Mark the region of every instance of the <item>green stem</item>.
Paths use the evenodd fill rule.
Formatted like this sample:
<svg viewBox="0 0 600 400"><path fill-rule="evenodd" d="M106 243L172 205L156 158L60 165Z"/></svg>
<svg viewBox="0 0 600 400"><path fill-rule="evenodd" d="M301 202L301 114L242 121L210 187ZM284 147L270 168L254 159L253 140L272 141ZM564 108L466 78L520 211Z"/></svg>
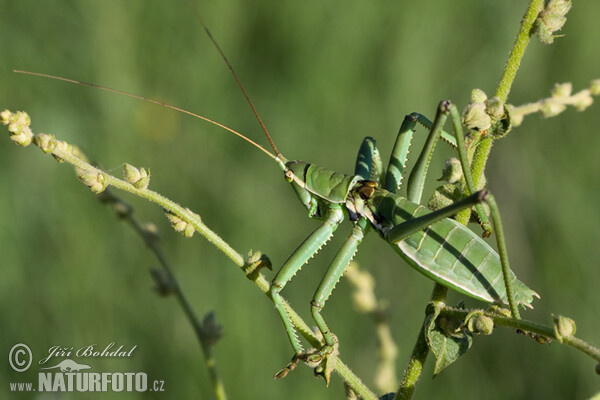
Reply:
<svg viewBox="0 0 600 400"><path fill-rule="evenodd" d="M543 6L544 0L531 0L529 6L521 23L521 27L507 61L505 68L495 95L500 99L502 103L506 102L509 93L530 38L533 26Z"/></svg>
<svg viewBox="0 0 600 400"><path fill-rule="evenodd" d="M544 0L531 0L528 8L521 23L521 27L509 56L495 95L504 103L506 102L517 72L529 41L534 23L543 6ZM472 176L477 188L480 189L483 181L484 172L491 149L493 139L487 135L479 142L475 151L471 165ZM465 223L469 221L471 212L470 210L466 210L457 217L460 223Z"/></svg>
<svg viewBox="0 0 600 400"><path fill-rule="evenodd" d="M495 95L504 103L506 100L527 46L533 25L543 5L543 0L531 0L527 11L522 21L520 30L511 51ZM423 364L427 356L428 351L424 336L422 326L422 331L419 335L407 367L396 399L411 399L416 385L422 371ZM480 142L475 151L471 165L471 175L477 188L479 188L492 144L491 138L487 137ZM470 210L464 210L456 219L465 226L470 218ZM437 290L437 283L434 290L434 297Z"/></svg>
<svg viewBox="0 0 600 400"><path fill-rule="evenodd" d="M163 208L176 215L194 226L194 228L226 255L244 272L246 265L244 258L226 242L210 229L202 223L200 217L176 203L157 193L148 189L139 189L127 182L110 175L86 162L72 153L57 146L51 153L59 159L63 160L84 171L103 175L108 184L159 204ZM332 356L334 362L335 370L341 377L363 400L377 400L377 396L367 388L353 372L336 356ZM311 329L293 309L284 301L285 306L295 327L313 346L318 347L322 345ZM249 276L264 294L269 295L270 283L258 272Z"/></svg>
<svg viewBox="0 0 600 400"><path fill-rule="evenodd" d="M160 205L163 209L168 210L192 225L195 229L233 261L238 266L242 268L245 264L244 258L217 234L209 228L201 221L200 217L176 203L154 191L148 189L138 188L125 181L108 174L100 169L95 167L76 156L70 151L61 149L58 146L50 153L58 158L67 162L83 171L98 174L102 174L105 178L108 185L118 188Z"/></svg>
<svg viewBox="0 0 600 400"><path fill-rule="evenodd" d="M407 366L404 371L403 378L398 391L394 400L408 400L412 398L418 381L422 373L423 368L428 355L429 349L425 334L425 330L426 316L423 322L416 342L414 346ZM431 302L438 303L444 303L448 289L440 284L435 283L431 298Z"/></svg>
<svg viewBox="0 0 600 400"><path fill-rule="evenodd" d="M416 385L422 373L423 368L429 352L429 348L425 336L425 323L423 323L419 332L417 340L413 348L412 353L407 366L404 372L402 382L396 395L395 400L406 400L411 399L416 388Z"/></svg>
<svg viewBox="0 0 600 400"><path fill-rule="evenodd" d="M534 333L549 338L551 338L570 346L586 354L600 363L600 350L588 343L574 336L562 337L557 337L554 327L550 327L528 320L518 319L502 316L492 312L482 312L482 315L493 319L496 326L504 326L522 330L529 333ZM441 309L440 316L449 317L459 319L463 319L474 310L461 309L445 306Z"/></svg>
<svg viewBox="0 0 600 400"><path fill-rule="evenodd" d="M198 319L172 271L168 261L157 241L155 237L147 231L133 215L131 207L107 189L101 195L101 201L109 203L113 205L113 209L117 210L116 205L121 205L120 209L130 211L122 212L117 211L119 217L126 219L130 226L137 232L144 242L157 258L162 268L166 271L169 282L173 286L173 290L178 302L194 331L201 346L213 388L216 400L226 400L227 398L224 386L217 369L216 360L212 352L212 345L215 344L208 339L202 325Z"/></svg>

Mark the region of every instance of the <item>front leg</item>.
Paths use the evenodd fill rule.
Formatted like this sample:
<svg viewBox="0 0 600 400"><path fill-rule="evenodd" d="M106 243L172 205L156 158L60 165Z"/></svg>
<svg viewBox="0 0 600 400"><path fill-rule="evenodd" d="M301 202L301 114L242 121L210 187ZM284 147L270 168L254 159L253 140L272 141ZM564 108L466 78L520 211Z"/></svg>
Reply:
<svg viewBox="0 0 600 400"><path fill-rule="evenodd" d="M273 279L270 290L270 295L281 318L291 344L296 355L302 354L303 349L299 340L296 334L295 329L281 297L280 292L285 286L300 269L331 237L343 219L343 213L340 204L331 204L327 212L325 220L314 232L310 234L298 248L291 255Z"/></svg>

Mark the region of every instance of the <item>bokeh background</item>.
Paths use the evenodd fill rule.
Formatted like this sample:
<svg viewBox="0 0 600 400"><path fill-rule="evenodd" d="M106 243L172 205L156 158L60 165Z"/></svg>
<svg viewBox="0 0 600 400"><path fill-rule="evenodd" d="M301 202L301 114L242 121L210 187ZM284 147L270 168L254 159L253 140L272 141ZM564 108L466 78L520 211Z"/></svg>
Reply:
<svg viewBox="0 0 600 400"><path fill-rule="evenodd" d="M130 0L74 1L0 0L0 107L30 112L34 131L50 133L81 147L90 158L118 176L122 162L152 168L151 187L199 213L205 222L242 253L260 248L278 267L317 223L310 221L281 176L279 169L258 151L218 128L157 106L83 87L11 73L14 68L50 73L105 85L172 103L213 118L266 143L234 80L201 28L187 1ZM376 138L386 160L404 115L415 110L432 116L439 100L449 98L463 108L475 86L493 95L527 1L398 2L330 1L283 2L226 0L197 2L200 12L236 69L280 149L289 158L303 159L351 174L358 145L366 134ZM138 346L132 359L89 359L95 371L146 371L151 379L164 379L166 393L108 394L102 398L211 398L211 389L199 345L175 299L156 296L148 270L159 265L138 237L76 179L70 166L60 165L34 148L19 149L4 136L0 148L0 350L4 361L13 343L28 343L39 360L50 346L80 347L88 344ZM503 213L512 265L520 277L543 296L524 317L549 324L551 312L574 318L580 337L600 345L600 250L599 241L600 103L579 114L571 109L548 121L534 115L494 146L486 175ZM171 231L159 208L126 195L140 219L154 221L162 232L164 249L194 309L200 316L213 309L225 333L214 350L229 398L268 399L341 398L343 388L337 376L328 389L303 365L283 380L274 383L271 376L289 360L292 351L272 305L227 258L200 236L188 240ZM507 329L497 329L493 336L477 338L472 350L432 382L430 359L416 398L507 399L588 398L600 389L594 361L561 344L540 345ZM554 83L572 81L576 91L600 76L599 28L600 2L577 2L562 33L567 35L549 46L531 42L508 102L520 104L547 97ZM377 296L389 300L392 331L399 347L398 370L403 370L419 328L433 284L406 265L375 233L366 239L355 260L375 275ZM372 384L377 346L372 319L354 311L349 283L342 279L323 313L341 341L343 358L367 384ZM334 250L349 231L348 225L286 288L283 294L308 321L310 298ZM9 394L8 382L35 380L37 368L21 375L0 362L0 398L35 398L36 394ZM450 151L441 144L432 165L429 194ZM76 393L44 398L90 398ZM464 298L452 293L448 302L457 303ZM424 141L415 139L413 155Z"/></svg>

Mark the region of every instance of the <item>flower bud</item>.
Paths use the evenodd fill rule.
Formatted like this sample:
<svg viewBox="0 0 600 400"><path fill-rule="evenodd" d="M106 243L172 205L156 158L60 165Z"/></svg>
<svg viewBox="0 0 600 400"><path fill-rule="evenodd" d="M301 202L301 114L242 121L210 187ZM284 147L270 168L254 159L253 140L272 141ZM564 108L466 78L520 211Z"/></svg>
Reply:
<svg viewBox="0 0 600 400"><path fill-rule="evenodd" d="M8 125L8 130L10 134L10 139L16 144L24 147L29 145L31 143L34 136L32 131L30 128L31 120L29 115L21 110L16 113L13 113L8 110L5 110L0 113L0 120L4 125Z"/></svg>
<svg viewBox="0 0 600 400"><path fill-rule="evenodd" d="M551 92L552 97L568 97L571 95L572 91L572 83L568 82L560 84L559 83L555 84Z"/></svg>
<svg viewBox="0 0 600 400"><path fill-rule="evenodd" d="M553 316L554 324L554 330L557 340L562 343L564 338L568 338L574 335L576 331L575 323L572 319L562 316Z"/></svg>
<svg viewBox="0 0 600 400"><path fill-rule="evenodd" d="M175 231L180 232L186 237L192 237L195 231L194 226L186 221L182 218L170 212L166 212L166 215ZM192 214L197 218L200 219L199 215L196 214L187 208L186 211Z"/></svg>
<svg viewBox="0 0 600 400"><path fill-rule="evenodd" d="M12 139L12 142L20 146L25 147L31 144L32 140L34 136L32 131L27 125L26 127L22 127L19 132L20 133L12 134L10 136L11 141Z"/></svg>
<svg viewBox="0 0 600 400"><path fill-rule="evenodd" d="M560 30L566 21L565 15L571 8L571 0L549 0L539 15L534 25L534 32L543 44L549 44L553 43L554 39L561 36L553 34Z"/></svg>
<svg viewBox="0 0 600 400"><path fill-rule="evenodd" d="M504 117L505 113L504 105L501 100L497 97L492 97L494 98L489 99L484 102L486 107L486 113L492 117L493 119L498 120Z"/></svg>
<svg viewBox="0 0 600 400"><path fill-rule="evenodd" d="M123 167L123 175L125 180L133 185L138 189L145 189L148 187L150 178L149 174L150 173L143 168L139 169L127 163L125 163Z"/></svg>
<svg viewBox="0 0 600 400"><path fill-rule="evenodd" d="M8 125L10 117L11 117L12 113L10 110L6 109L1 112L0 113L0 123L2 123L4 125Z"/></svg>
<svg viewBox="0 0 600 400"><path fill-rule="evenodd" d="M566 106L553 98L550 98L543 100L540 109L542 116L547 118L555 116L559 114L565 110Z"/></svg>
<svg viewBox="0 0 600 400"><path fill-rule="evenodd" d="M488 335L492 334L494 326L494 321L493 319L482 314L477 314L473 315L468 319L467 323L467 327L470 332L474 334Z"/></svg>
<svg viewBox="0 0 600 400"><path fill-rule="evenodd" d="M431 210L435 211L450 205L457 201L460 197L460 192L458 188L452 184L447 184L437 188L434 192L429 201L427 207Z"/></svg>
<svg viewBox="0 0 600 400"><path fill-rule="evenodd" d="M56 145L56 140L54 136L42 133L39 134L35 136L35 144L45 153L50 153L55 149Z"/></svg>
<svg viewBox="0 0 600 400"><path fill-rule="evenodd" d="M487 96L483 90L479 89L476 88L471 91L471 97L470 102L473 103L483 103L487 100Z"/></svg>
<svg viewBox="0 0 600 400"><path fill-rule="evenodd" d="M106 175L101 172L97 172L93 170L85 170L80 168L76 168L77 177L96 194L100 193L104 191L108 185L108 181Z"/></svg>
<svg viewBox="0 0 600 400"><path fill-rule="evenodd" d="M485 104L481 103L470 103L465 109L463 113L463 122L466 127L470 130L484 131L490 128L492 123L491 117L486 113L486 108Z"/></svg>
<svg viewBox="0 0 600 400"><path fill-rule="evenodd" d="M451 184L458 183L463 176L463 172L462 167L460 161L456 158L453 157L446 160L444 169L442 173L442 177L439 178L438 181L445 181Z"/></svg>
<svg viewBox="0 0 600 400"><path fill-rule="evenodd" d="M580 92L577 96L577 100L573 103L574 108L578 111L582 111L589 107L593 102L593 99L589 91L582 91L584 92Z"/></svg>

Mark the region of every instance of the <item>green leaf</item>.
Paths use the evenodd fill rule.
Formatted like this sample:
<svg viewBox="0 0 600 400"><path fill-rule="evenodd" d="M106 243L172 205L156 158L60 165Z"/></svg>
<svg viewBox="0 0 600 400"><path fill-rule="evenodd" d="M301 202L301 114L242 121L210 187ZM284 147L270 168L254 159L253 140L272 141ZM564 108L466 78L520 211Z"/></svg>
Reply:
<svg viewBox="0 0 600 400"><path fill-rule="evenodd" d="M433 377L437 376L441 371L453 363L471 347L473 340L471 335L467 330L462 328L460 321L443 319L436 321L440 310L436 307L433 314L430 314L427 319L426 338L428 345L436 360Z"/></svg>

